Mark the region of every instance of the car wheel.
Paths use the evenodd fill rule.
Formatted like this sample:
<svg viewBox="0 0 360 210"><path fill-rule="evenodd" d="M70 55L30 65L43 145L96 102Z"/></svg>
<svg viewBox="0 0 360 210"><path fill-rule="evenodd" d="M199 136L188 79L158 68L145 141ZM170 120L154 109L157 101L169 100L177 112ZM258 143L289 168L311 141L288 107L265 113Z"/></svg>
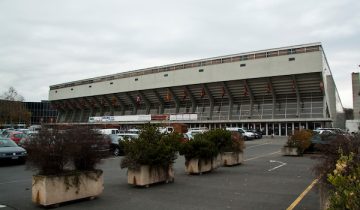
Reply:
<svg viewBox="0 0 360 210"><path fill-rule="evenodd" d="M114 150L113 155L115 156L119 156L120 154L120 150L117 146Z"/></svg>
<svg viewBox="0 0 360 210"><path fill-rule="evenodd" d="M246 136L244 136L244 140L248 140L248 137Z"/></svg>

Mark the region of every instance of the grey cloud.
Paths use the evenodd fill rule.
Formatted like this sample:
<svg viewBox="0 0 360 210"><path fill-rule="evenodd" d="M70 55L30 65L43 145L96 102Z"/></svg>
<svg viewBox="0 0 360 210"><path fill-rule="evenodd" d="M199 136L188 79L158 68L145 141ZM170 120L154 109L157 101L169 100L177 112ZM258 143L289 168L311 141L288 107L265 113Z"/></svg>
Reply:
<svg viewBox="0 0 360 210"><path fill-rule="evenodd" d="M39 101L47 98L49 85L96 76L196 59L298 44L322 41L344 106L352 107L352 97L349 93L351 88L348 81L352 71L360 71L356 66L360 64L358 59L360 42L360 2L353 0L328 0L314 1L310 0L298 1L277 0L273 1L261 0L243 2L234 0L224 1L166 1L162 0L148 1L133 1L101 0L85 1L55 0L51 1L43 0L30 1L22 0L1 0L0 5L0 46L0 90L6 90L11 84L29 101Z"/></svg>

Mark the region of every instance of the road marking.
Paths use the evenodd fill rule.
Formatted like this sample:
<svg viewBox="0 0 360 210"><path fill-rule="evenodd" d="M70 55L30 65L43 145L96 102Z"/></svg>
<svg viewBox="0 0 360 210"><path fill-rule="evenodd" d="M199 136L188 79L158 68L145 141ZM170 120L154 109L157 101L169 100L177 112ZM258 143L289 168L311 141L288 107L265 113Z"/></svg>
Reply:
<svg viewBox="0 0 360 210"><path fill-rule="evenodd" d="M257 156L252 158L246 159L243 161L248 161L260 158L272 155L280 153L281 151L280 150L272 153L271 153L263 155Z"/></svg>
<svg viewBox="0 0 360 210"><path fill-rule="evenodd" d="M0 208L4 208L8 206L2 205L0 203Z"/></svg>
<svg viewBox="0 0 360 210"><path fill-rule="evenodd" d="M22 180L17 180L5 182L0 183L0 185L13 183L20 182L31 181L31 179L24 179Z"/></svg>
<svg viewBox="0 0 360 210"><path fill-rule="evenodd" d="M288 163L286 163L279 161L273 160L268 161L271 163L277 162L275 163L280 163L280 165L275 167L268 170L269 172L277 169L286 165Z"/></svg>
<svg viewBox="0 0 360 210"><path fill-rule="evenodd" d="M250 146L245 149L248 149L256 147L266 145L271 143L269 142L267 143L256 145Z"/></svg>
<svg viewBox="0 0 360 210"><path fill-rule="evenodd" d="M319 180L319 178L318 178L314 180L313 181L299 196L286 210L293 210L301 201L305 196L314 186Z"/></svg>

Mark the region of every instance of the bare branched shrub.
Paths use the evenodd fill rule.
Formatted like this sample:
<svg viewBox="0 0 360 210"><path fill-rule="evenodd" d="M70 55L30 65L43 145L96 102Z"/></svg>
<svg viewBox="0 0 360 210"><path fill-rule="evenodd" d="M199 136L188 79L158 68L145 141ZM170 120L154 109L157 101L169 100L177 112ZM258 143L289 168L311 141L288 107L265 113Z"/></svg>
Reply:
<svg viewBox="0 0 360 210"><path fill-rule="evenodd" d="M311 138L313 135L312 131L311 130L307 130L303 129L301 130L296 130L293 135L289 136L288 140L287 141L286 146L295 147L299 148L301 152L302 153L311 146Z"/></svg>
<svg viewBox="0 0 360 210"><path fill-rule="evenodd" d="M61 130L57 128L51 128L43 127L37 135L29 141L27 142L25 146L28 152L27 164L29 168L37 170L41 175L60 174L67 170L93 170L100 161L109 154L110 141L100 134L88 127L71 127Z"/></svg>
<svg viewBox="0 0 360 210"><path fill-rule="evenodd" d="M80 126L76 126L70 128L65 131L65 137L70 142L71 146L70 151L75 169L80 170L93 170L98 163L104 158L110 155L110 140L107 136L103 135L97 131L92 129L88 127Z"/></svg>
<svg viewBox="0 0 360 210"><path fill-rule="evenodd" d="M39 132L39 133L32 138L31 141L26 142L25 146L28 153L27 162L26 162L29 168L38 170L39 174L47 175L52 174L56 174L60 173L64 171L65 167L71 160L71 155L69 151L70 142L65 138L64 133L59 132L59 130L55 129L50 129L43 127Z"/></svg>

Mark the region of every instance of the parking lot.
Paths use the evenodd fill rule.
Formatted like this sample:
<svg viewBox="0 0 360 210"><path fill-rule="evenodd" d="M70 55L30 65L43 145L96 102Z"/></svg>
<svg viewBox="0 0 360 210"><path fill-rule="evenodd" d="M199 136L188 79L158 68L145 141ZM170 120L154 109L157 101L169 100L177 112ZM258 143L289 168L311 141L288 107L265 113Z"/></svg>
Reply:
<svg viewBox="0 0 360 210"><path fill-rule="evenodd" d="M258 140L246 141L245 158L244 164L232 167L221 167L211 173L189 176L184 171L184 158L180 156L174 165L175 183L153 185L148 188L140 188L127 185L127 178L126 169L120 169L120 157L106 159L100 167L104 172L104 193L96 199L73 202L60 205L59 209L145 209L149 210L156 209L173 209L177 210L202 209L246 209L267 209L287 209L296 199L297 206L293 209L319 209L319 197L314 188L301 199L297 199L302 192L315 180L311 170L315 162L311 155L306 155L302 157L286 157L281 155L280 150L286 139L282 138L265 138ZM42 209L31 202L31 179L32 171L28 171L24 165L0 165L0 209Z"/></svg>

